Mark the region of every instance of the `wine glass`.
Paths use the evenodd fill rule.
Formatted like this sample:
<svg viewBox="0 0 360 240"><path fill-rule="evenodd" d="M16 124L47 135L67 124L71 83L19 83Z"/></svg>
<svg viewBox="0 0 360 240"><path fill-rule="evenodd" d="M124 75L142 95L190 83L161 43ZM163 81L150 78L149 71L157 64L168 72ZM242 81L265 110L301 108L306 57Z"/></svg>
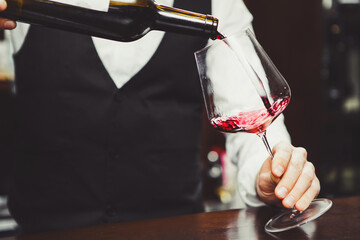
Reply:
<svg viewBox="0 0 360 240"><path fill-rule="evenodd" d="M237 34L220 40L216 40L213 44L199 51L195 52L195 57L197 64L204 99L208 117L212 126L221 131L231 133L244 132L257 134L262 140L271 157L274 157L266 137L266 129L284 110L290 101L291 93L289 86L256 39L249 28ZM333 203L327 199L317 199L312 202L308 209L302 212L297 211L295 208L286 210L269 220L265 227L266 232L279 232L299 226L320 216L328 210ZM280 180L271 174L272 179L276 182Z"/></svg>

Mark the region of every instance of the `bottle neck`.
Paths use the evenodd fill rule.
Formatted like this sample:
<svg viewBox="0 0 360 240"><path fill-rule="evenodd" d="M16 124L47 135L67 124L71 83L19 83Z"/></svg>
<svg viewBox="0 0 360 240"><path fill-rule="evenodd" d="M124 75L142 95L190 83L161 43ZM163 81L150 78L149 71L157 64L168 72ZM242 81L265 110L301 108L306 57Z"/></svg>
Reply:
<svg viewBox="0 0 360 240"><path fill-rule="evenodd" d="M217 29L218 25L218 19L213 17L209 15L205 15L179 9L164 6L160 5L156 5L157 15L153 29L156 30L166 31L179 33L183 34L199 36L214 39L216 39L218 33Z"/></svg>

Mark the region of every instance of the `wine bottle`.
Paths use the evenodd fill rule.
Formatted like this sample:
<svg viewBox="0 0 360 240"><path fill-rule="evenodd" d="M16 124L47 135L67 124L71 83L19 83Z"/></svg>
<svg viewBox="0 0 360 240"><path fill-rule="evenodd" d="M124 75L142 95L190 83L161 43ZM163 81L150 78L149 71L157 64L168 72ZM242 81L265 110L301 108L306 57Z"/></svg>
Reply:
<svg viewBox="0 0 360 240"><path fill-rule="evenodd" d="M27 23L40 25L105 38L125 42L137 40L152 30L158 30L205 37L207 38L216 39L219 34L217 30L218 23L218 19L211 16L159 5L152 0L110 0L108 8L106 11L96 10L73 4L69 4L70 0L7 0L8 6L6 10L0 13L0 17ZM72 1L76 2L84 2L85 1Z"/></svg>

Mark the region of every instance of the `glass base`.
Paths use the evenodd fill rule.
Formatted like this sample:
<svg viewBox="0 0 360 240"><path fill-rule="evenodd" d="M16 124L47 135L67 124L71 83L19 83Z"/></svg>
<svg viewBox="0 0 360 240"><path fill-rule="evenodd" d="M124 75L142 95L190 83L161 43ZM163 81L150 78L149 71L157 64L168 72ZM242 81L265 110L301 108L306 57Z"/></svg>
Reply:
<svg viewBox="0 0 360 240"><path fill-rule="evenodd" d="M332 201L328 199L315 199L305 211L300 212L295 209L289 209L285 211L274 217L267 222L265 226L265 231L270 232L279 232L291 229L302 225L319 217L331 208L332 204Z"/></svg>

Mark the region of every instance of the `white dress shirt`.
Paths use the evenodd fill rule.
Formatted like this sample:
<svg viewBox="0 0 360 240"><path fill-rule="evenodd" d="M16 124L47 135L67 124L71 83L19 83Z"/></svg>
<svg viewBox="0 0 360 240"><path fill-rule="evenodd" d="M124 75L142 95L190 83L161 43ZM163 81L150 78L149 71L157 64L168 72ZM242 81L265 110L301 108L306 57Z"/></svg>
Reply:
<svg viewBox="0 0 360 240"><path fill-rule="evenodd" d="M164 32L156 31L152 31L144 37L134 42L120 42L94 37L92 38L98 54L109 74L118 88L120 88L145 66L157 49L164 35ZM262 164L268 155L262 142L256 135L252 134L241 133L239 134L226 134L227 142L226 141L227 154L235 164L239 166L238 175L238 182L240 197L247 205L255 206L259 206L263 204L257 197L255 189L255 182L256 176ZM251 27L252 17L242 0L212 0L212 15L219 19L219 31L229 36L247 27ZM282 140L289 140L290 138L285 126L282 114L268 129L267 135L271 146ZM12 36L11 40L14 49L14 53L20 51L28 31L30 25L22 23L18 23L18 27L11 32ZM168 6L173 6L174 0L157 0L157 3Z"/></svg>

